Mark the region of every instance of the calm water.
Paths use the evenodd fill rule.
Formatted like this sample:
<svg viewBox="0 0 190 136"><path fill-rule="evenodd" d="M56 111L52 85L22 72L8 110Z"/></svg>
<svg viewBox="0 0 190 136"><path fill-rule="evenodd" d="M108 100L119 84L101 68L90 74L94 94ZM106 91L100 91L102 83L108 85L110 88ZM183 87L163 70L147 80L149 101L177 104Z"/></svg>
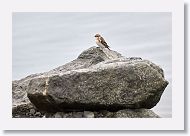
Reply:
<svg viewBox="0 0 190 136"><path fill-rule="evenodd" d="M66 63L74 59L84 50L92 46L96 46L94 40L94 34L99 33L103 35L110 46L112 50L118 51L127 57L139 57L150 60L163 68L165 73L165 76L169 83L160 101L153 109L156 113L162 117L172 117L172 79L172 27L171 20L172 18L170 13L129 13L124 13L13 13L13 80L20 79L30 74L44 72L50 70Z"/></svg>

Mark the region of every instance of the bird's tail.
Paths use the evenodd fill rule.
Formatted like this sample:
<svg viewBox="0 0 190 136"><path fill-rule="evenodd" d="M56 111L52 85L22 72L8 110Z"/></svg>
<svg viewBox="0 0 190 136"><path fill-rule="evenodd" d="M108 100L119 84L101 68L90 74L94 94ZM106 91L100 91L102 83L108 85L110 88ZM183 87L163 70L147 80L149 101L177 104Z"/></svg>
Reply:
<svg viewBox="0 0 190 136"><path fill-rule="evenodd" d="M110 48L108 46L107 48L110 50Z"/></svg>

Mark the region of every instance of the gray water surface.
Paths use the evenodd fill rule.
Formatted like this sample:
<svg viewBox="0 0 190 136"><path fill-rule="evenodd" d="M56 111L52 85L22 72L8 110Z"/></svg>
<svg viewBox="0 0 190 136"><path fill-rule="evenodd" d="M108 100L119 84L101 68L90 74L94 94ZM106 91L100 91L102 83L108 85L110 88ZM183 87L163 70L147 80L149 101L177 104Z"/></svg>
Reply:
<svg viewBox="0 0 190 136"><path fill-rule="evenodd" d="M12 61L13 65L13 74L12 76L13 80L21 79L31 74L44 72L62 65L74 59L84 50L92 46L95 46L94 35L98 33L102 34L112 50L116 51L127 57L140 57L152 61L163 68L165 73L165 78L170 82L162 96L160 101L153 109L153 111L162 117L172 117L172 43L172 17L171 13L164 12L160 13L152 12L141 12L137 13L133 12L110 13L106 12L102 13L101 12L91 13L73 13L69 12L59 13L18 13L13 13L12 19L13 19L12 29L13 35L12 49L13 55Z"/></svg>

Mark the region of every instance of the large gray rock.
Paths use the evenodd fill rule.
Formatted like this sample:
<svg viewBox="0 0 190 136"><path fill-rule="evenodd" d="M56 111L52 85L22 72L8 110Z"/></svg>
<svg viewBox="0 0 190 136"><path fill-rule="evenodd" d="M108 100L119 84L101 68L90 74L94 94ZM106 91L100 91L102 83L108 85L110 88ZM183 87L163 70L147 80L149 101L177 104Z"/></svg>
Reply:
<svg viewBox="0 0 190 136"><path fill-rule="evenodd" d="M118 111L116 110L126 109L151 108L155 106L159 101L164 90L168 83L164 78L163 70L160 67L149 61L136 58L126 58L122 57L119 53L113 51L103 50L103 51L99 48L93 47L80 54L77 59L67 64L45 73L38 74L29 79L27 79L28 83L27 90L27 95L30 100L39 110L51 112L60 111L70 111L75 110L82 111L87 110L92 111L101 110Z"/></svg>

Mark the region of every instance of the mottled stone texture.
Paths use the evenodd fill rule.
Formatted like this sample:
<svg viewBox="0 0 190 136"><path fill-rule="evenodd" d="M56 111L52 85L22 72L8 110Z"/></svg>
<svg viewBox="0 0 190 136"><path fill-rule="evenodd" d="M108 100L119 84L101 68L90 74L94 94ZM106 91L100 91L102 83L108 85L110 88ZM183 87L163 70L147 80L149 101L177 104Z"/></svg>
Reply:
<svg viewBox="0 0 190 136"><path fill-rule="evenodd" d="M163 70L158 66L147 60L143 60L140 58L126 58L114 51L102 50L97 47L92 47L84 51L78 56L78 58L64 65L47 72L38 74L31 75L23 79L17 81L13 81L13 106L15 111L20 103L27 105L32 103L33 107L29 108L29 112L31 108L50 113L54 113L56 117L63 117L57 113L68 112L79 112L80 114L73 114L68 117L80 117L96 117L101 116L101 114L95 114L101 111L108 111L111 117L126 117L134 112L134 117L141 117L135 113L149 113L146 115L153 115L147 110L141 110L137 111L134 109L149 109L155 106L159 101L164 90L168 83L164 78ZM124 109L128 109L126 115L120 114L119 110L125 113ZM88 112L81 114L85 111L89 111L89 115ZM102 117L108 117L103 114Z"/></svg>
<svg viewBox="0 0 190 136"><path fill-rule="evenodd" d="M44 115L44 117L49 118L159 118L159 116L152 111L148 109L124 109L126 110L121 110L114 112L106 111L106 110L91 112L93 111L76 112L60 112Z"/></svg>

